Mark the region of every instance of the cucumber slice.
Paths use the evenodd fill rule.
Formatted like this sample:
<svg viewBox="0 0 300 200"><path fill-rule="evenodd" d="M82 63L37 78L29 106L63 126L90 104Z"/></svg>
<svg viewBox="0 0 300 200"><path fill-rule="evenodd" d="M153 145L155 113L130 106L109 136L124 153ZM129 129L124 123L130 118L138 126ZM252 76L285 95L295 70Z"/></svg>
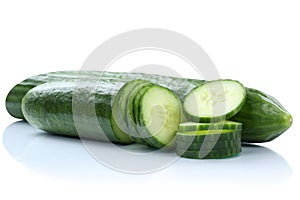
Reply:
<svg viewBox="0 0 300 200"><path fill-rule="evenodd" d="M113 102L113 104L112 108L113 118L114 118L116 123L121 130L126 133L129 133L128 126L127 128L126 111L125 113L126 107L127 99L129 95L132 90L136 85L136 84L144 82L144 80L137 79L126 83L127 84L124 84L117 94Z"/></svg>
<svg viewBox="0 0 300 200"><path fill-rule="evenodd" d="M208 150L222 149L235 148L241 148L241 141L238 139L232 139L234 140L229 140L213 142L197 143L189 143L185 141L176 141L176 148L184 150L193 150L193 151L197 150L199 151L200 149L203 150L207 149Z"/></svg>
<svg viewBox="0 0 300 200"><path fill-rule="evenodd" d="M113 132L115 138L117 139L118 143L125 144L130 144L134 142L132 138L120 129L116 123L113 117L111 115L111 125Z"/></svg>
<svg viewBox="0 0 300 200"><path fill-rule="evenodd" d="M234 156L238 155L241 151L241 149L230 149L222 150L204 151L185 151L180 149L176 149L176 154L181 157L187 158L198 159L214 159L225 158Z"/></svg>
<svg viewBox="0 0 300 200"><path fill-rule="evenodd" d="M126 109L125 111L128 129L130 131L130 135L137 136L139 135L135 129L134 111L134 100L137 94L140 90L142 88L145 86L153 85L154 84L148 81L143 81L145 82L137 83L136 85L130 93L127 99L126 105Z"/></svg>
<svg viewBox="0 0 300 200"><path fill-rule="evenodd" d="M197 87L192 90L186 97L183 104L184 110L189 117L192 121L201 122L208 122L212 121L216 122L221 120L228 119L236 114L242 107L246 99L246 91L242 84L237 81L231 80L218 80L214 81L211 81Z"/></svg>
<svg viewBox="0 0 300 200"><path fill-rule="evenodd" d="M141 136L145 136L144 140L151 146L157 148L161 148L169 144L172 140L177 132L178 126L181 120L181 102L177 96L173 92L168 89L158 85L154 85L147 89L141 97L140 100L140 106L139 110L140 120L140 126L144 128L139 128Z"/></svg>
<svg viewBox="0 0 300 200"><path fill-rule="evenodd" d="M219 141L236 140L241 139L241 130L205 130L203 131L195 131L180 133L182 132L177 132L176 136L176 140L179 141L191 143L201 143L205 140L206 141L210 141L214 142L215 141Z"/></svg>
<svg viewBox="0 0 300 200"><path fill-rule="evenodd" d="M228 121L221 121L223 122L213 123L205 123L189 122L185 122L180 124L179 127L178 132L187 132L192 131L211 130L242 130L242 123L238 122Z"/></svg>
<svg viewBox="0 0 300 200"><path fill-rule="evenodd" d="M144 127L141 125L140 120L140 100L143 95L148 89L154 85L155 84L150 84L152 85L146 85L142 88L140 90L136 95L133 101L134 110L133 108L134 122L135 128L138 134L138 137L134 138L137 143L143 144L149 146L150 146L144 138L149 136L142 135L144 132Z"/></svg>

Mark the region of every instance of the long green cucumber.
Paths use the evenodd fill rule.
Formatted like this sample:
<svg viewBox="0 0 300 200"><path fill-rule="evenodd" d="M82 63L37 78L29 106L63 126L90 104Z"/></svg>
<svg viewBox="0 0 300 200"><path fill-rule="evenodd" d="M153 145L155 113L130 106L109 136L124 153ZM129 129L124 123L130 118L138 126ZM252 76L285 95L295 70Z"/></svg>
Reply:
<svg viewBox="0 0 300 200"><path fill-rule="evenodd" d="M155 83L157 83L172 90L178 95L181 100L194 88L204 83L206 81L199 80L175 78L155 75L132 73L110 72L88 71L61 71L57 72L53 72L34 76L25 80L13 87L7 96L6 101L6 107L8 112L14 117L22 119L25 119L21 109L21 103L23 98L29 90L44 83L56 81L75 81L79 79L90 80L108 79L110 80L121 79L125 82L136 79L140 79L149 80ZM244 105L238 113L229 120L243 122L242 141L245 142L264 142L273 140L280 135L292 125L292 117L274 98L257 90L246 88L247 97ZM275 111L277 117L273 117Z"/></svg>

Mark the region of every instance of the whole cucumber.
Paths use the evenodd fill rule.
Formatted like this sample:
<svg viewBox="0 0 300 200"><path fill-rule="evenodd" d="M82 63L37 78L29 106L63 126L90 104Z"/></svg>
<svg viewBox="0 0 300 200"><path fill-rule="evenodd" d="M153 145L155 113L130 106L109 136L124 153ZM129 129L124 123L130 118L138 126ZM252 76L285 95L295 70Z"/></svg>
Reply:
<svg viewBox="0 0 300 200"><path fill-rule="evenodd" d="M60 82L82 80L122 80L126 82L136 79L145 79L161 85L170 89L182 100L193 88L202 84L206 81L201 80L187 79L169 77L149 74L135 73L111 72L87 71L60 71L58 72L52 72L31 77L25 80L13 87L7 96L6 101L6 107L8 112L14 117L24 119L24 118L21 108L21 103L23 98L29 90L44 83L58 81ZM256 142L265 142L273 140L280 135L292 125L292 116L281 106L279 102L272 97L258 90L247 88L246 89L247 96L245 104L239 113L231 118L231 120L238 121L243 123L242 137L242 141L251 143Z"/></svg>

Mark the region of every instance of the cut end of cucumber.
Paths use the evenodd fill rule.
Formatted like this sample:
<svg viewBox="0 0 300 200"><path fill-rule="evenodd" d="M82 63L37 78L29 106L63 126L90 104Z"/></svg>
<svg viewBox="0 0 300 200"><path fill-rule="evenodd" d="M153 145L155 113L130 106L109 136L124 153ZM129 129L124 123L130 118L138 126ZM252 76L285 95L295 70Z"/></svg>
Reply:
<svg viewBox="0 0 300 200"><path fill-rule="evenodd" d="M144 95L141 100L141 117L143 124L151 136L153 142L153 139L159 143L164 145L168 145L172 140L177 132L178 126L181 121L181 102L174 93L167 89L163 87L158 86L154 86L147 91Z"/></svg>
<svg viewBox="0 0 300 200"><path fill-rule="evenodd" d="M184 109L187 114L193 118L198 119L201 121L210 121L214 119L224 120L230 118L240 110L244 103L246 98L246 93L245 89L242 84L237 81L231 80L218 80L216 81L212 81L202 85L192 90L187 96L184 101Z"/></svg>

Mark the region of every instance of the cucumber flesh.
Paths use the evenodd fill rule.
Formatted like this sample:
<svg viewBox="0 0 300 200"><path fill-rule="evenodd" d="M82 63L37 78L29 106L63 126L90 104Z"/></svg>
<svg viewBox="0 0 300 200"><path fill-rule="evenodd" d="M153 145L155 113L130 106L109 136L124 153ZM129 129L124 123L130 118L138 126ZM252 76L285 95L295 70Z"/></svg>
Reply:
<svg viewBox="0 0 300 200"><path fill-rule="evenodd" d="M208 122L213 121L215 122L227 119L235 115L243 106L246 99L246 91L242 84L237 81L231 80L218 80L214 81L211 81L197 87L190 92L185 98L183 106L186 113L192 121L201 122Z"/></svg>
<svg viewBox="0 0 300 200"><path fill-rule="evenodd" d="M181 120L181 103L179 99L173 92L166 88L156 85L154 85L146 90L140 99L140 126L144 128L138 129L143 131L140 135L145 136L144 140L151 146L157 148L161 148L171 143L177 131L179 124Z"/></svg>
<svg viewBox="0 0 300 200"><path fill-rule="evenodd" d="M179 125L178 133L179 132L187 132L192 131L211 130L242 130L242 123L238 122L228 121L221 121L223 122L213 123L207 123L189 122L184 122Z"/></svg>

